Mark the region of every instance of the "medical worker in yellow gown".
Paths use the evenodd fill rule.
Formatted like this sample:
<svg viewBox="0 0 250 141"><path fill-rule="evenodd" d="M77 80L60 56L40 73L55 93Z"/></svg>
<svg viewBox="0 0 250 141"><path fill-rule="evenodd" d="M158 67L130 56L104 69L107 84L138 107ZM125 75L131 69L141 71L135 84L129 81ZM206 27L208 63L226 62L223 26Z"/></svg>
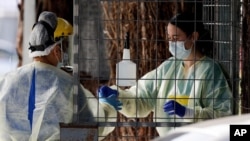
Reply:
<svg viewBox="0 0 250 141"><path fill-rule="evenodd" d="M167 33L169 44L169 51L173 56L165 61L159 66L139 79L136 85L124 90L123 90L116 86L111 86L112 90L110 87L104 86L99 89L99 97L106 97L117 93L113 92L118 90L119 100L123 103L122 110L119 112L128 117L133 118L147 117L150 112L154 112L153 122L166 123L191 123L204 120L217 118L232 115L232 94L228 80L220 64L210 57L213 53L213 44L208 31L204 27L203 23L196 20L193 14L185 13L180 13L173 17L167 25ZM175 127L170 124L156 128L160 136L162 136Z"/></svg>

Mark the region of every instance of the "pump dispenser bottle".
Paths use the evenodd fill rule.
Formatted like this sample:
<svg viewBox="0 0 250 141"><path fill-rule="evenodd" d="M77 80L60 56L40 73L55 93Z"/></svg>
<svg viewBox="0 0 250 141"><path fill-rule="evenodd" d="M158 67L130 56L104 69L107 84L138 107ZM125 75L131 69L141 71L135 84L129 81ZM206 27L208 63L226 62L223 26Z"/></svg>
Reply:
<svg viewBox="0 0 250 141"><path fill-rule="evenodd" d="M130 60L130 51L129 42L130 38L129 36L129 32L127 32L126 35L126 39L124 44L123 55L123 60L116 64L116 84L119 86L132 86L136 84L136 64Z"/></svg>

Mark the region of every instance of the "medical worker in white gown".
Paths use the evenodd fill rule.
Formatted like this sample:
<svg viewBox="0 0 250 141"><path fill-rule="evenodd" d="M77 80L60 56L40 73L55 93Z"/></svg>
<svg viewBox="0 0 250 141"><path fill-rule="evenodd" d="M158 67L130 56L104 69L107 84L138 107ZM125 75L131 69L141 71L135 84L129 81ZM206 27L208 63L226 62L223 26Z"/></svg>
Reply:
<svg viewBox="0 0 250 141"><path fill-rule="evenodd" d="M17 69L16 71L8 73L0 79L0 141L51 141L60 140L60 130L59 123L72 123L73 111L73 77L69 74L58 68L57 65L61 63L63 50L61 42L63 38L56 38L60 40L56 41L54 35L59 34L66 36L73 33L72 27L66 20L59 18L52 12L45 11L40 14L38 21L34 26L30 36L29 45L29 56L33 57L34 61ZM79 123L87 122L88 123L93 122L116 121L117 112L116 110L121 103L115 99L105 99L105 103L99 104L97 99L86 89L80 86L79 91L78 105L79 111ZM99 127L99 135L104 137L114 129L114 127Z"/></svg>
<svg viewBox="0 0 250 141"><path fill-rule="evenodd" d="M119 99L123 104L121 113L128 117L133 118L147 117L150 112L154 112L153 120L156 122L163 123L161 127L155 127L161 137L169 131L169 130L174 128L174 124L171 127L171 123L189 123L231 115L233 107L232 104L232 93L225 73L220 64L213 59L209 57L213 52L211 39L208 31L204 27L203 23L198 22L194 19L194 15L186 13L181 13L173 17L168 24L167 29L169 44L169 50L173 56L165 61L159 66L139 79L136 85L124 90L123 90L116 86L111 86L111 88L119 91ZM99 96L104 97L111 95L114 91L110 91L110 87L104 86L100 88ZM169 123L169 125L164 125L164 123Z"/></svg>

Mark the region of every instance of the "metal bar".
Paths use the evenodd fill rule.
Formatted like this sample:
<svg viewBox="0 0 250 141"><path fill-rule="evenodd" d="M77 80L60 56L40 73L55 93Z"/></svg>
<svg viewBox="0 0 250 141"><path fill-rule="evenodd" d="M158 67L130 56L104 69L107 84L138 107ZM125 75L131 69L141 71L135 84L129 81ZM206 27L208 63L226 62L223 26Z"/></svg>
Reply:
<svg viewBox="0 0 250 141"><path fill-rule="evenodd" d="M93 122L89 122L85 124L81 124L81 126L89 125L89 124L93 125L95 124L99 126L97 127L168 127L166 126L171 127L178 127L191 124L193 123L189 122L102 122L94 123L96 122L91 123Z"/></svg>
<svg viewBox="0 0 250 141"><path fill-rule="evenodd" d="M73 105L73 122L77 123L78 119L78 104L77 99L78 95L79 83L78 77L79 79L79 69L78 71L79 65L78 67L79 61L78 53L79 43L79 35L78 31L79 15L79 0L74 0L74 6L73 17L74 15L73 22L74 32L73 49L73 70L74 88Z"/></svg>

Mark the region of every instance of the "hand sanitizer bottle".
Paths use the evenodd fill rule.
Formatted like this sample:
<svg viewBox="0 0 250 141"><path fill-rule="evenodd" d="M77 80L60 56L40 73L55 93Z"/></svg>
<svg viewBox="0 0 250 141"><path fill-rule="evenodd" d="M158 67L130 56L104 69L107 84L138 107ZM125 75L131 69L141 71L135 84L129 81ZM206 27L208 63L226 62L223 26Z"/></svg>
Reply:
<svg viewBox="0 0 250 141"><path fill-rule="evenodd" d="M123 57L122 61L118 62L116 65L116 84L119 86L132 86L136 84L136 64L130 60L130 55L129 38L129 32L127 32L126 35L126 40L124 46L123 53Z"/></svg>

